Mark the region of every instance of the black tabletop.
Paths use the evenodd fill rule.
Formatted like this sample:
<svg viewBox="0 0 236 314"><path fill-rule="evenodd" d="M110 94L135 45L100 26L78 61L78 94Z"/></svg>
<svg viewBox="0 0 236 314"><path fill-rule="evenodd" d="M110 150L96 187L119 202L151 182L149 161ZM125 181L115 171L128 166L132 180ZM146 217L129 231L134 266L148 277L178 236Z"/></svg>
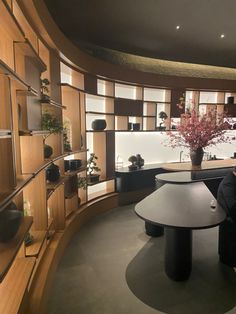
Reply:
<svg viewBox="0 0 236 314"><path fill-rule="evenodd" d="M156 175L156 179L158 182L165 183L177 183L175 184L191 183L199 181L204 181L217 179L222 178L230 172L234 168L223 168L221 169L214 169L199 171L180 171L176 172L164 173Z"/></svg>
<svg viewBox="0 0 236 314"><path fill-rule="evenodd" d="M191 184L166 184L145 198L135 206L135 211L138 216L143 219L154 224L179 228L196 229L201 229L213 227L218 225L227 218L225 212L215 200L216 205L215 211L212 211L211 202L214 198L203 182L195 182Z"/></svg>

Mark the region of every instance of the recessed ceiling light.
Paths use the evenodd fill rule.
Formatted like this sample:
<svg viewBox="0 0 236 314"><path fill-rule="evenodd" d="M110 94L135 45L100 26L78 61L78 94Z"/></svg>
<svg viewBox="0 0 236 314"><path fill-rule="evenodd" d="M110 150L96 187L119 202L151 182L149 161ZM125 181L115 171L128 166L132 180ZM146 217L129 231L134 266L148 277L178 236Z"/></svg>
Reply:
<svg viewBox="0 0 236 314"><path fill-rule="evenodd" d="M220 38L224 38L225 36L226 35L222 34L221 33Z"/></svg>
<svg viewBox="0 0 236 314"><path fill-rule="evenodd" d="M180 28L179 24L178 26L177 24L176 29L179 30Z"/></svg>

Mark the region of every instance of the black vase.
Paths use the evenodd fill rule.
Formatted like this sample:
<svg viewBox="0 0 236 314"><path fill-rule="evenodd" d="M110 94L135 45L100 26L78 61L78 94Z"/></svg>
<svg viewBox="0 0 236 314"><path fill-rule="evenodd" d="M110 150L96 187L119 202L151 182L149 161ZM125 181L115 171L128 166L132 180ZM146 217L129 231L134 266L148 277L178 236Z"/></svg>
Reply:
<svg viewBox="0 0 236 314"><path fill-rule="evenodd" d="M60 170L58 166L53 163L46 169L46 179L51 182L55 182L55 181L59 180L60 176Z"/></svg>
<svg viewBox="0 0 236 314"><path fill-rule="evenodd" d="M201 165L204 153L203 149L201 147L194 150L190 150L190 158L193 166L199 166Z"/></svg>
<svg viewBox="0 0 236 314"><path fill-rule="evenodd" d="M140 130L140 123L133 123L133 131L137 131Z"/></svg>
<svg viewBox="0 0 236 314"><path fill-rule="evenodd" d="M92 129L97 131L101 131L105 129L107 125L106 122L106 120L102 119L95 119L92 123Z"/></svg>
<svg viewBox="0 0 236 314"><path fill-rule="evenodd" d="M0 212L0 242L7 242L13 238L16 234L18 230L23 216L21 211L17 210L7 210L7 209Z"/></svg>
<svg viewBox="0 0 236 314"><path fill-rule="evenodd" d="M82 160L80 159L72 159L74 160L69 160L70 164L70 170L75 170L79 169L82 165Z"/></svg>
<svg viewBox="0 0 236 314"><path fill-rule="evenodd" d="M48 158L53 154L53 150L52 147L46 144L44 146L44 158Z"/></svg>
<svg viewBox="0 0 236 314"><path fill-rule="evenodd" d="M227 103L230 104L234 104L234 96L229 96L231 97L227 97Z"/></svg>

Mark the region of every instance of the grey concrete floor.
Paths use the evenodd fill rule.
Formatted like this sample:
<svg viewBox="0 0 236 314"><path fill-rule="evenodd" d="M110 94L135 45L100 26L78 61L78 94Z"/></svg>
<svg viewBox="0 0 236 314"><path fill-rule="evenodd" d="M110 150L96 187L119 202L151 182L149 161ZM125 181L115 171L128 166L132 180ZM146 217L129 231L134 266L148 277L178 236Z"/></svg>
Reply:
<svg viewBox="0 0 236 314"><path fill-rule="evenodd" d="M184 282L173 282L164 274L164 237L158 238L149 238L144 231L144 222L136 216L133 210L134 205L129 205L111 210L94 218L79 231L66 250L57 270L51 294L49 298L47 314L153 314L159 313L182 314L211 314L236 313L236 274L233 269L218 262L217 246L218 236L218 228L203 230L197 230L193 232L193 268L189 280Z"/></svg>

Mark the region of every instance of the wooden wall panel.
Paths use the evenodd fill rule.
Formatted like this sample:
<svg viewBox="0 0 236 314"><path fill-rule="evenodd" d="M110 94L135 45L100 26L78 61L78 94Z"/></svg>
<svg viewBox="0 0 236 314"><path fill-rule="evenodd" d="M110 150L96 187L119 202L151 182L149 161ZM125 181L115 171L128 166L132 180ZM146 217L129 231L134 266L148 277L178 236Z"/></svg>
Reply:
<svg viewBox="0 0 236 314"><path fill-rule="evenodd" d="M64 189L64 185L62 184L56 189L50 197L48 201L48 207L50 211L51 215L51 216L53 219L54 225L56 230L63 230L65 227L65 208Z"/></svg>
<svg viewBox="0 0 236 314"><path fill-rule="evenodd" d="M46 230L48 222L47 208L46 203L46 180L45 173L46 172L42 171L32 180L30 184L29 183L23 192L24 200L29 202L30 204L30 209L34 224L33 225L35 230Z"/></svg>

